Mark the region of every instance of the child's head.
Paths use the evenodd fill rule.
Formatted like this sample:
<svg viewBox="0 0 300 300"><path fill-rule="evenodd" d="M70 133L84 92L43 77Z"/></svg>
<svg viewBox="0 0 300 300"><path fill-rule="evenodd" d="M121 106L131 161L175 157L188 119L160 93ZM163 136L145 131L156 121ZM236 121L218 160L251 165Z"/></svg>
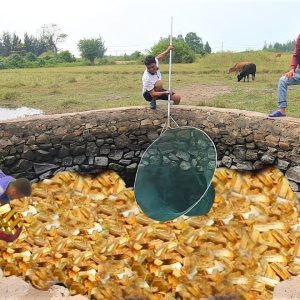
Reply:
<svg viewBox="0 0 300 300"><path fill-rule="evenodd" d="M158 68L157 63L156 65L156 60L154 56L147 56L144 62L144 63L146 67L148 72L153 75L157 72Z"/></svg>
<svg viewBox="0 0 300 300"><path fill-rule="evenodd" d="M29 180L25 178L18 178L20 179L16 179L10 182L6 191L7 196L12 200L14 199L21 198L26 196L30 196L32 191L31 186L31 184Z"/></svg>
<svg viewBox="0 0 300 300"><path fill-rule="evenodd" d="M147 67L148 66L154 63L155 64L156 64L156 60L154 56L150 55L146 57L144 61L144 63Z"/></svg>

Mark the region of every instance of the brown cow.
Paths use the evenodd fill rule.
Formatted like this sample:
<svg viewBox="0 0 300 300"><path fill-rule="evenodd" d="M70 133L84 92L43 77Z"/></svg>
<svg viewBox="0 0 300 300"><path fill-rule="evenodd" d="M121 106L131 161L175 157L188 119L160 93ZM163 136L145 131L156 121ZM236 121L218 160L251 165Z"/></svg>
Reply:
<svg viewBox="0 0 300 300"><path fill-rule="evenodd" d="M237 72L241 71L245 65L251 64L251 62L238 62L240 63L236 63L233 67L230 68L228 73Z"/></svg>

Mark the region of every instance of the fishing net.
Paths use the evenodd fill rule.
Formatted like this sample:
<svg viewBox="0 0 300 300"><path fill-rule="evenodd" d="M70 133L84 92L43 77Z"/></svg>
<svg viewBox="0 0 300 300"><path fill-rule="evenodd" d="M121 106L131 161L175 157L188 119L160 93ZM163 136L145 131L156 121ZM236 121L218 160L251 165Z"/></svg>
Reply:
<svg viewBox="0 0 300 300"><path fill-rule="evenodd" d="M202 215L208 213L213 203L215 193L211 183L216 166L216 152L214 144L208 136L201 130L191 127L179 127L166 130L145 152L141 159L136 175L135 186L135 194L137 202L145 214L151 218L160 221L167 221L178 217L182 215L193 216Z"/></svg>

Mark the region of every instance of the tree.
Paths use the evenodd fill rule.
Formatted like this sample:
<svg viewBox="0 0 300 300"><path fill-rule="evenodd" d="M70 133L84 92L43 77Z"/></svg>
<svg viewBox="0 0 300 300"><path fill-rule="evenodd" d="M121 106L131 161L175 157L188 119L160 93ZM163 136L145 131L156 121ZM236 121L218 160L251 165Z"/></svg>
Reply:
<svg viewBox="0 0 300 300"><path fill-rule="evenodd" d="M195 54L194 52L188 44L184 41L180 39L179 40L175 38L174 40L173 38L173 44L175 48L175 49L172 53L172 62L177 63L190 63L194 62L195 58ZM156 44L152 47L150 53L155 56L160 53L166 50L169 45L169 38L164 38L166 39L162 39ZM168 56L164 58L164 62L168 60Z"/></svg>
<svg viewBox="0 0 300 300"><path fill-rule="evenodd" d="M280 52L289 52L293 51L294 47L295 47L296 41L294 40L290 41L287 41L289 42L283 43L275 42L274 44L270 43L269 42L269 46L265 41L263 48L263 50L273 51Z"/></svg>
<svg viewBox="0 0 300 300"><path fill-rule="evenodd" d="M181 34L180 33L177 37L178 40L184 41L183 35Z"/></svg>
<svg viewBox="0 0 300 300"><path fill-rule="evenodd" d="M38 56L44 52L45 52L48 50L44 42L37 38L31 35L29 36L26 32L24 35L24 49L26 53L32 53Z"/></svg>
<svg viewBox="0 0 300 300"><path fill-rule="evenodd" d="M82 57L88 60L94 65L96 57L97 58L102 58L107 49L105 47L104 42L100 36L99 37L98 39L83 39L78 42L78 48L80 52Z"/></svg>
<svg viewBox="0 0 300 300"><path fill-rule="evenodd" d="M201 38L197 36L197 34L193 32L189 32L186 36L185 38L185 42L195 51L195 53L199 54L204 53L203 44L203 43Z"/></svg>
<svg viewBox="0 0 300 300"><path fill-rule="evenodd" d="M206 42L204 47L204 51L206 54L210 54L211 52L212 51L210 46L208 42Z"/></svg>
<svg viewBox="0 0 300 300"><path fill-rule="evenodd" d="M3 52L0 54L4 56L9 56L12 50L12 38L9 32L3 32L2 36L1 40L2 38L2 44Z"/></svg>
<svg viewBox="0 0 300 300"><path fill-rule="evenodd" d="M24 46L20 38L14 33L12 37L12 51L16 53L21 53L23 50Z"/></svg>
<svg viewBox="0 0 300 300"><path fill-rule="evenodd" d="M50 50L54 52L55 53L57 53L59 49L58 48L58 44L64 42L67 37L67 34L61 32L61 31L57 24L56 24L50 23L52 24L45 24L42 26L41 33L40 37L42 41L43 41L47 44L49 48L46 50Z"/></svg>

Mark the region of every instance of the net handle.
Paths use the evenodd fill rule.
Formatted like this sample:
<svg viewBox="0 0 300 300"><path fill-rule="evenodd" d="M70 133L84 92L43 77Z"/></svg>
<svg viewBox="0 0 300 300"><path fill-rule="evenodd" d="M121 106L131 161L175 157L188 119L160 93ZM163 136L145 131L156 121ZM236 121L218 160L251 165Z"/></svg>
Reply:
<svg viewBox="0 0 300 300"><path fill-rule="evenodd" d="M170 50L169 55L169 82L168 91L171 91L171 81L172 63L172 50ZM170 128L170 120L171 96L169 92L168 97L168 103L167 120L167 128ZM171 17L171 24L170 41L170 45L172 45L172 41L173 23L173 17Z"/></svg>

